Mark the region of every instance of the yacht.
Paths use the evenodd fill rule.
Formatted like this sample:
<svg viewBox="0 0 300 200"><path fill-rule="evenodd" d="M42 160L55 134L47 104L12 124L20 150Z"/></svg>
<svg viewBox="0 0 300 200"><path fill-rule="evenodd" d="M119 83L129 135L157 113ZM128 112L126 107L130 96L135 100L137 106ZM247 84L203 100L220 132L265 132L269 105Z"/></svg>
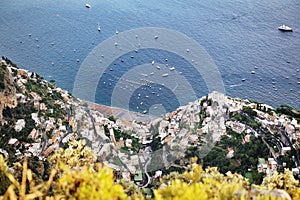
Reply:
<svg viewBox="0 0 300 200"><path fill-rule="evenodd" d="M175 69L175 67L171 67L170 70L170 71L174 71Z"/></svg>
<svg viewBox="0 0 300 200"><path fill-rule="evenodd" d="M156 66L156 67L159 71L160 67L160 66Z"/></svg>
<svg viewBox="0 0 300 200"><path fill-rule="evenodd" d="M284 25L281 26L280 27L279 25L278 30L286 32L292 32L292 28L288 26Z"/></svg>
<svg viewBox="0 0 300 200"><path fill-rule="evenodd" d="M154 65L155 61L153 59L152 64L153 65Z"/></svg>
<svg viewBox="0 0 300 200"><path fill-rule="evenodd" d="M101 30L100 24L98 22L98 32L102 31Z"/></svg>
<svg viewBox="0 0 300 200"><path fill-rule="evenodd" d="M168 73L166 73L161 76L163 77L167 77L168 75Z"/></svg>
<svg viewBox="0 0 300 200"><path fill-rule="evenodd" d="M119 33L117 29L117 27L115 33L118 34Z"/></svg>
<svg viewBox="0 0 300 200"><path fill-rule="evenodd" d="M86 8L90 8L91 6L91 5L87 3L85 6Z"/></svg>

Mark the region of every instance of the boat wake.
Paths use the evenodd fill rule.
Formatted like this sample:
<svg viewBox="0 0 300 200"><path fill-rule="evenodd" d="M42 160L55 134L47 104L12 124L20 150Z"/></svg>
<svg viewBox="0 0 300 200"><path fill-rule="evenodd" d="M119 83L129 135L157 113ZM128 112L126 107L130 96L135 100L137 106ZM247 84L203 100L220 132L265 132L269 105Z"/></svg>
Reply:
<svg viewBox="0 0 300 200"><path fill-rule="evenodd" d="M229 85L230 89L231 88L242 86L242 84L232 84L234 85Z"/></svg>

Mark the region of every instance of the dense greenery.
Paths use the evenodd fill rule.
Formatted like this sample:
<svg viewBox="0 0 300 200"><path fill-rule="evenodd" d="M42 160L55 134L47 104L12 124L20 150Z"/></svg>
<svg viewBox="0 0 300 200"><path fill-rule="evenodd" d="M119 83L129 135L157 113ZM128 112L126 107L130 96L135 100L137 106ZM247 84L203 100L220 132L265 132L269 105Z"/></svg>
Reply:
<svg viewBox="0 0 300 200"><path fill-rule="evenodd" d="M295 110L290 106L286 105L282 105L274 111L276 111L276 113L283 114L287 115L294 118L298 121L300 121L300 112Z"/></svg>

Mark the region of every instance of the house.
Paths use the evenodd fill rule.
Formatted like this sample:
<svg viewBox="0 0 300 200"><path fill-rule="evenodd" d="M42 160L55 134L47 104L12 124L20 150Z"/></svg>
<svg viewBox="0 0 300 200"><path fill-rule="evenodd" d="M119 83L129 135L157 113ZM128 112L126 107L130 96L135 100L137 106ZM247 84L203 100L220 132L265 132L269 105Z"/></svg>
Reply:
<svg viewBox="0 0 300 200"><path fill-rule="evenodd" d="M137 170L134 176L134 181L138 183L141 183L143 181L143 177L142 172L143 171Z"/></svg>
<svg viewBox="0 0 300 200"><path fill-rule="evenodd" d="M39 95L34 92L31 92L29 93L33 99L37 101L41 101L42 99Z"/></svg>
<svg viewBox="0 0 300 200"><path fill-rule="evenodd" d="M234 149L231 147L229 147L228 150L228 152L226 156L227 158L231 158L234 157Z"/></svg>
<svg viewBox="0 0 300 200"><path fill-rule="evenodd" d="M14 138L11 138L8 142L8 144L12 145L16 145L18 143L18 139Z"/></svg>
<svg viewBox="0 0 300 200"><path fill-rule="evenodd" d="M288 151L291 151L291 147L282 147L281 150L281 155L285 155Z"/></svg>
<svg viewBox="0 0 300 200"><path fill-rule="evenodd" d="M28 136L28 137L33 139L36 140L37 139L39 135L37 130L34 128L33 128L31 132Z"/></svg>
<svg viewBox="0 0 300 200"><path fill-rule="evenodd" d="M15 131L20 132L25 126L25 120L23 119L19 119L16 123L15 128L14 126L15 130Z"/></svg>

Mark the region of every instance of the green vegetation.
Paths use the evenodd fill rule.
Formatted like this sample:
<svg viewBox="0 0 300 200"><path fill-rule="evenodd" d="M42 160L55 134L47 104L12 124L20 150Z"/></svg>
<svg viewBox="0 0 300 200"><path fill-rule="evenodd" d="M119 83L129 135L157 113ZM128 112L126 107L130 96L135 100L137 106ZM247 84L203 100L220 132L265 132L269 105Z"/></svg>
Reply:
<svg viewBox="0 0 300 200"><path fill-rule="evenodd" d="M290 106L288 105L282 105L274 111L276 111L276 113L283 114L287 115L294 118L299 122L300 120L300 112L298 111L297 111Z"/></svg>
<svg viewBox="0 0 300 200"><path fill-rule="evenodd" d="M1 69L0 74L0 90L4 90L5 88L5 82L4 75L5 75L2 71Z"/></svg>

